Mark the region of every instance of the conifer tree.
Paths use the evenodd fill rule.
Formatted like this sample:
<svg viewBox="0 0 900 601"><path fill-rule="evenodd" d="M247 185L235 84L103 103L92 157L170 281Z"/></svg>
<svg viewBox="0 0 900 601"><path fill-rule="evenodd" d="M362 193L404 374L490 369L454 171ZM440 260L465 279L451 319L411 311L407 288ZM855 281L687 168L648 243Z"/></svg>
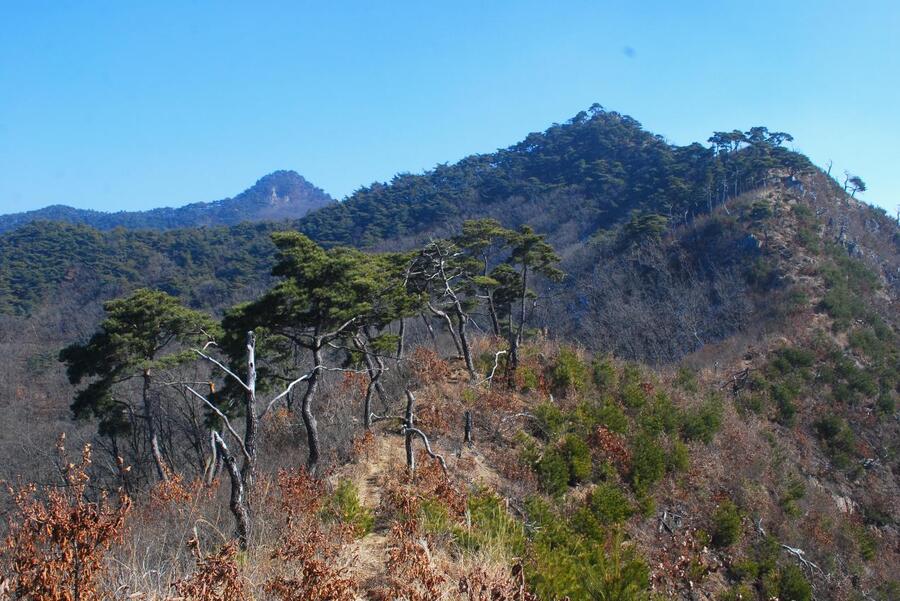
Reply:
<svg viewBox="0 0 900 601"><path fill-rule="evenodd" d="M73 385L79 385L88 378L93 380L78 392L72 404L72 409L76 417L94 416L99 419L99 433L113 439L129 431L132 425L133 408L127 397L123 398L127 384L136 378L141 378L142 416L150 442L150 452L160 479L168 480L169 470L165 463L159 440L157 394L152 388L155 371L171 368L191 360L195 356L187 347L200 343L216 333L217 326L213 319L204 313L186 308L175 298L163 292L149 289L139 289L128 296L104 303L106 318L87 343L70 345L61 351L59 359L66 364L68 378Z"/></svg>

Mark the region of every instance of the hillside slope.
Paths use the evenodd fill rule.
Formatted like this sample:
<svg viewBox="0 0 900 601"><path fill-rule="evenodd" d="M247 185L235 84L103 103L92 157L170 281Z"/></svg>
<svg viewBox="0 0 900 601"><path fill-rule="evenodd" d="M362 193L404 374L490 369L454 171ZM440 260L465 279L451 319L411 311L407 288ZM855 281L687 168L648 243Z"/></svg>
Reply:
<svg viewBox="0 0 900 601"><path fill-rule="evenodd" d="M193 227L234 225L244 222L275 221L300 218L310 212L334 202L331 197L295 172L282 170L271 173L261 178L251 187L234 197L211 202L199 202L175 208L160 208L144 211L123 211L112 213L81 209L60 205L54 205L37 210L0 216L0 233L9 231L26 224L38 221L47 221L85 225L101 230L109 230L115 228L164 230Z"/></svg>
<svg viewBox="0 0 900 601"><path fill-rule="evenodd" d="M436 337L409 319L407 359L387 362L374 430L364 435L358 416L368 385L358 360L339 345L328 351L333 364L352 368L324 375L315 408L326 459L325 478L316 481L295 467L306 450L299 403L275 409L263 422L259 474L254 484L249 549L239 553L229 542L233 529L226 476L204 482L208 427L222 427L195 399L170 387L169 373L158 389L169 427L164 447L179 477L134 489L135 506L117 528L123 540L104 552L98 587L146 598L219 599L209 591L227 591L231 599L434 599L516 601L607 598L623 600L889 600L897 597L900 532L899 311L900 229L887 215L852 199L821 171L774 164L757 185L727 195L681 220L644 208L592 230L566 211L574 202L583 210L599 200L570 187L549 188L532 198L514 197L477 205L508 224L534 217L561 253L568 278L559 284L538 281L535 314L512 386L491 379L507 340L473 334L474 380L435 319ZM98 483L154 481L141 436L126 430L120 447L88 426L67 424L72 390L55 360L54 340L88 338L100 316L97 298L126 291L143 277L157 278L194 305L211 308L258 296L265 283L254 273L269 261L268 225L129 235L116 239L83 228L57 229L69 252L93 247L84 273L105 273L110 289L78 290L76 277L59 289L65 298L33 298L28 316L4 316L2 422L20 424L1 438L6 475L50 475L46 450L56 429L93 442L100 457L91 473ZM419 454L415 475L407 473L400 422L409 389L415 391L415 422L447 464L448 476L428 454ZM407 247L412 240L453 228L458 215L416 227L378 246ZM218 379L192 364L171 377L219 389ZM60 249L34 250L26 238L15 244L23 264L37 265ZM264 395L283 386L266 372L273 349L260 348L258 359ZM112 458L128 444L135 469L122 473ZM127 273L115 269L131 248L147 248ZM139 268L154 256L178 258L153 273ZM473 444L462 443L466 411L473 420ZM472 313L475 326L488 330L484 315ZM231 424L240 433L243 416L234 410ZM231 274L219 273L235 261L242 268ZM222 407L235 408L226 391Z"/></svg>

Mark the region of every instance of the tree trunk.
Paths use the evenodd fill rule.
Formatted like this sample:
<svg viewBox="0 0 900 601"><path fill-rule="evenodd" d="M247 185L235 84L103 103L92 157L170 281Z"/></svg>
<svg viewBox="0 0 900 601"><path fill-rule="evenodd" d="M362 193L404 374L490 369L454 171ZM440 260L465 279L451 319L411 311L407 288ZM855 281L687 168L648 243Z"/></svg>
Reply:
<svg viewBox="0 0 900 601"><path fill-rule="evenodd" d="M436 351L439 351L439 349L434 329L429 318L423 313L420 314L428 332Z"/></svg>
<svg viewBox="0 0 900 601"><path fill-rule="evenodd" d="M370 429L371 425L372 407L371 409L373 395L377 391L384 402L386 394L380 380L384 370L384 363L380 356L375 355L374 361L373 356L359 334L352 338L357 349L363 354L363 358L366 365L366 370L369 377L369 382L367 386L363 406L363 424L366 429ZM371 335L366 331L365 333L366 339L371 341Z"/></svg>
<svg viewBox="0 0 900 601"><path fill-rule="evenodd" d="M499 321L493 297L493 293L489 292L487 295L489 313L491 321L492 331L494 336L500 337L501 333L500 328Z"/></svg>
<svg viewBox="0 0 900 601"><path fill-rule="evenodd" d="M160 479L167 482L169 478L167 469L160 448L155 418L155 404L150 394L151 378L150 370L148 369L143 371L143 390L142 390L144 409L146 417L150 441L151 453Z"/></svg>
<svg viewBox="0 0 900 601"><path fill-rule="evenodd" d="M242 466L241 475L245 487L248 493L252 487L255 474L258 449L259 418L256 412L256 383L257 377L255 361L255 351L256 339L254 331L249 331L246 338L247 358L247 374L245 396L245 432L244 443L247 453Z"/></svg>
<svg viewBox="0 0 900 601"><path fill-rule="evenodd" d="M398 363L403 360L405 353L405 335L406 325L405 318L401 317L399 321L398 338L398 342L396 352L396 359Z"/></svg>
<svg viewBox="0 0 900 601"><path fill-rule="evenodd" d="M308 453L307 466L308 472L313 476L316 472L320 456L320 449L317 422L312 409L312 405L318 386L321 369L323 365L322 354L322 340L318 336L314 341L313 351L314 369L308 383L307 388L301 402L301 414L307 433Z"/></svg>
<svg viewBox="0 0 900 601"><path fill-rule="evenodd" d="M411 474L415 469L415 458L413 450L413 439L414 417L415 397L411 391L407 388L405 392L407 398L407 402L405 416L405 446L407 465L407 469Z"/></svg>
<svg viewBox="0 0 900 601"><path fill-rule="evenodd" d="M206 486L211 486L215 479L216 472L221 458L218 453L216 441L215 431L211 429L210 432L210 453L206 461L203 480Z"/></svg>
<svg viewBox="0 0 900 601"><path fill-rule="evenodd" d="M514 386L514 382L515 374L519 364L519 348L522 339L526 318L526 303L528 279L528 268L523 264L522 283L521 307L520 310L519 323L514 334L511 330L510 339L509 371L508 375L510 387Z"/></svg>
<svg viewBox="0 0 900 601"><path fill-rule="evenodd" d="M375 390L384 403L387 398L387 394L380 380L385 368L383 359L376 353L374 356L366 352L366 347L362 347L367 366L367 369L370 373L370 377L374 380ZM371 341L372 336L366 331L366 338Z"/></svg>
<svg viewBox="0 0 900 601"><path fill-rule="evenodd" d="M249 531L250 525L249 514L244 496L243 478L234 459L220 435L214 433L215 440L219 453L222 457L229 473L231 484L230 508L235 518L237 535L240 548L245 551L248 547Z"/></svg>
<svg viewBox="0 0 900 601"><path fill-rule="evenodd" d="M132 492L130 482L128 475L129 471L125 464L124 459L121 455L118 444L117 436L113 434L109 436L112 450L122 484L123 488L127 495L131 496Z"/></svg>
<svg viewBox="0 0 900 601"><path fill-rule="evenodd" d="M464 415L464 442L468 444L472 444L472 419L471 412L467 410Z"/></svg>
<svg viewBox="0 0 900 601"><path fill-rule="evenodd" d="M458 335L453 326L451 318L446 312L436 309L429 303L429 308L433 314L441 318L446 321L448 330L454 343L458 354L463 354L463 349Z"/></svg>
<svg viewBox="0 0 900 601"><path fill-rule="evenodd" d="M467 330L468 316L462 310L457 300L457 308L455 311L457 320L459 336L466 368L469 373L470 377L473 381L476 377L475 369L470 346L468 339Z"/></svg>

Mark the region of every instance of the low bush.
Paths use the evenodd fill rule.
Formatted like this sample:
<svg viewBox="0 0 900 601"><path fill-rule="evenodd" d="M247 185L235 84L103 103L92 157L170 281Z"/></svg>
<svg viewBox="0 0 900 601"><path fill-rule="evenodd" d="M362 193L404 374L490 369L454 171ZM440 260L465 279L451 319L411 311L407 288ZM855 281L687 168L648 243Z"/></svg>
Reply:
<svg viewBox="0 0 900 601"><path fill-rule="evenodd" d="M592 363L592 375L594 384L601 393L608 394L618 390L618 375L615 367L612 361L608 358L596 358Z"/></svg>
<svg viewBox="0 0 900 601"><path fill-rule="evenodd" d="M663 433L671 434L677 430L679 426L679 414L677 409L667 395L663 392L658 392L653 399L644 405L640 412L638 420L641 428L649 434L656 435Z"/></svg>
<svg viewBox="0 0 900 601"><path fill-rule="evenodd" d="M567 465L569 477L568 483L573 486L590 478L591 474L592 464L590 450L586 442L581 438L574 434L568 434L563 439L559 447L559 450Z"/></svg>
<svg viewBox="0 0 900 601"><path fill-rule="evenodd" d="M327 518L336 519L342 523L351 527L357 536L362 537L370 532L374 521L374 515L372 511L362 505L359 498L358 489L354 483L347 479L341 480L323 507L323 517Z"/></svg>
<svg viewBox="0 0 900 601"><path fill-rule="evenodd" d="M696 373L686 366L681 366L678 371L675 378L674 383L685 391L695 393L699 391L699 385Z"/></svg>
<svg viewBox="0 0 900 601"><path fill-rule="evenodd" d="M569 468L564 458L557 449L551 447L546 449L538 461L533 465L538 477L538 482L542 490L553 497L561 497L567 491L569 483Z"/></svg>
<svg viewBox="0 0 900 601"><path fill-rule="evenodd" d="M681 416L681 434L687 441L700 440L707 444L711 442L721 425L722 413L722 401L716 397L710 397L704 404L693 410L683 412Z"/></svg>
<svg viewBox="0 0 900 601"><path fill-rule="evenodd" d="M778 598L785 601L810 601L812 598L812 588L801 569L794 565L787 565L781 570L778 581Z"/></svg>
<svg viewBox="0 0 900 601"><path fill-rule="evenodd" d="M468 517L466 526L454 528L454 533L458 544L463 548L470 551L479 551L497 559L509 559L522 556L525 551L525 535L523 523L511 516L502 499L489 491L481 491L469 497L467 505Z"/></svg>
<svg viewBox="0 0 900 601"><path fill-rule="evenodd" d="M722 548L730 546L739 540L741 532L742 517L739 510L735 504L729 500L722 502L713 514L711 532L713 544Z"/></svg>
<svg viewBox="0 0 900 601"><path fill-rule="evenodd" d="M572 527L566 519L555 512L543 501L532 499L527 505L529 521L535 525L526 572L528 583L540 599L562 599L567 597L572 601L593 601L597 599L614 599L618 601L649 601L650 580L648 567L631 544L627 544L619 530L598 529L589 531L592 536L586 536Z"/></svg>
<svg viewBox="0 0 900 601"><path fill-rule="evenodd" d="M690 463L690 452L688 446L680 440L674 439L671 443L666 459L666 470L669 472L682 472L688 470Z"/></svg>
<svg viewBox="0 0 900 601"><path fill-rule="evenodd" d="M829 416L817 421L814 426L816 432L825 445L832 462L839 468L844 468L848 466L851 458L854 453L855 437L845 420L835 416Z"/></svg>
<svg viewBox="0 0 900 601"><path fill-rule="evenodd" d="M630 478L635 491L641 494L646 493L648 489L662 478L665 473L665 454L655 439L645 434L641 434L632 442L632 462Z"/></svg>
<svg viewBox="0 0 900 601"><path fill-rule="evenodd" d="M554 389L563 392L573 391L578 392L583 392L587 386L589 373L588 367L579 357L575 350L567 347L561 347L551 371L551 376Z"/></svg>

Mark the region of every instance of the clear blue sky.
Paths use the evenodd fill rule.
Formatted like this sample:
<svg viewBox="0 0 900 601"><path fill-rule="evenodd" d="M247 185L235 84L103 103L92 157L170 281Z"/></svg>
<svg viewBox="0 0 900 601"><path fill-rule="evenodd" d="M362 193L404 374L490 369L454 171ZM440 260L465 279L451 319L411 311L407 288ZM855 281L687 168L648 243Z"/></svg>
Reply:
<svg viewBox="0 0 900 601"><path fill-rule="evenodd" d="M53 2L0 0L0 214L58 203L105 210L150 208L232 196L272 169L294 169L338 198L362 185L513 144L529 133L566 119L595 102L628 114L675 143L704 142L713 130L765 126L794 133L796 147L821 164L833 159L835 174L848 169L863 176L871 188L864 198L894 211L900 200L900 4L896 0L858 1L563 2L193 2Z"/></svg>

